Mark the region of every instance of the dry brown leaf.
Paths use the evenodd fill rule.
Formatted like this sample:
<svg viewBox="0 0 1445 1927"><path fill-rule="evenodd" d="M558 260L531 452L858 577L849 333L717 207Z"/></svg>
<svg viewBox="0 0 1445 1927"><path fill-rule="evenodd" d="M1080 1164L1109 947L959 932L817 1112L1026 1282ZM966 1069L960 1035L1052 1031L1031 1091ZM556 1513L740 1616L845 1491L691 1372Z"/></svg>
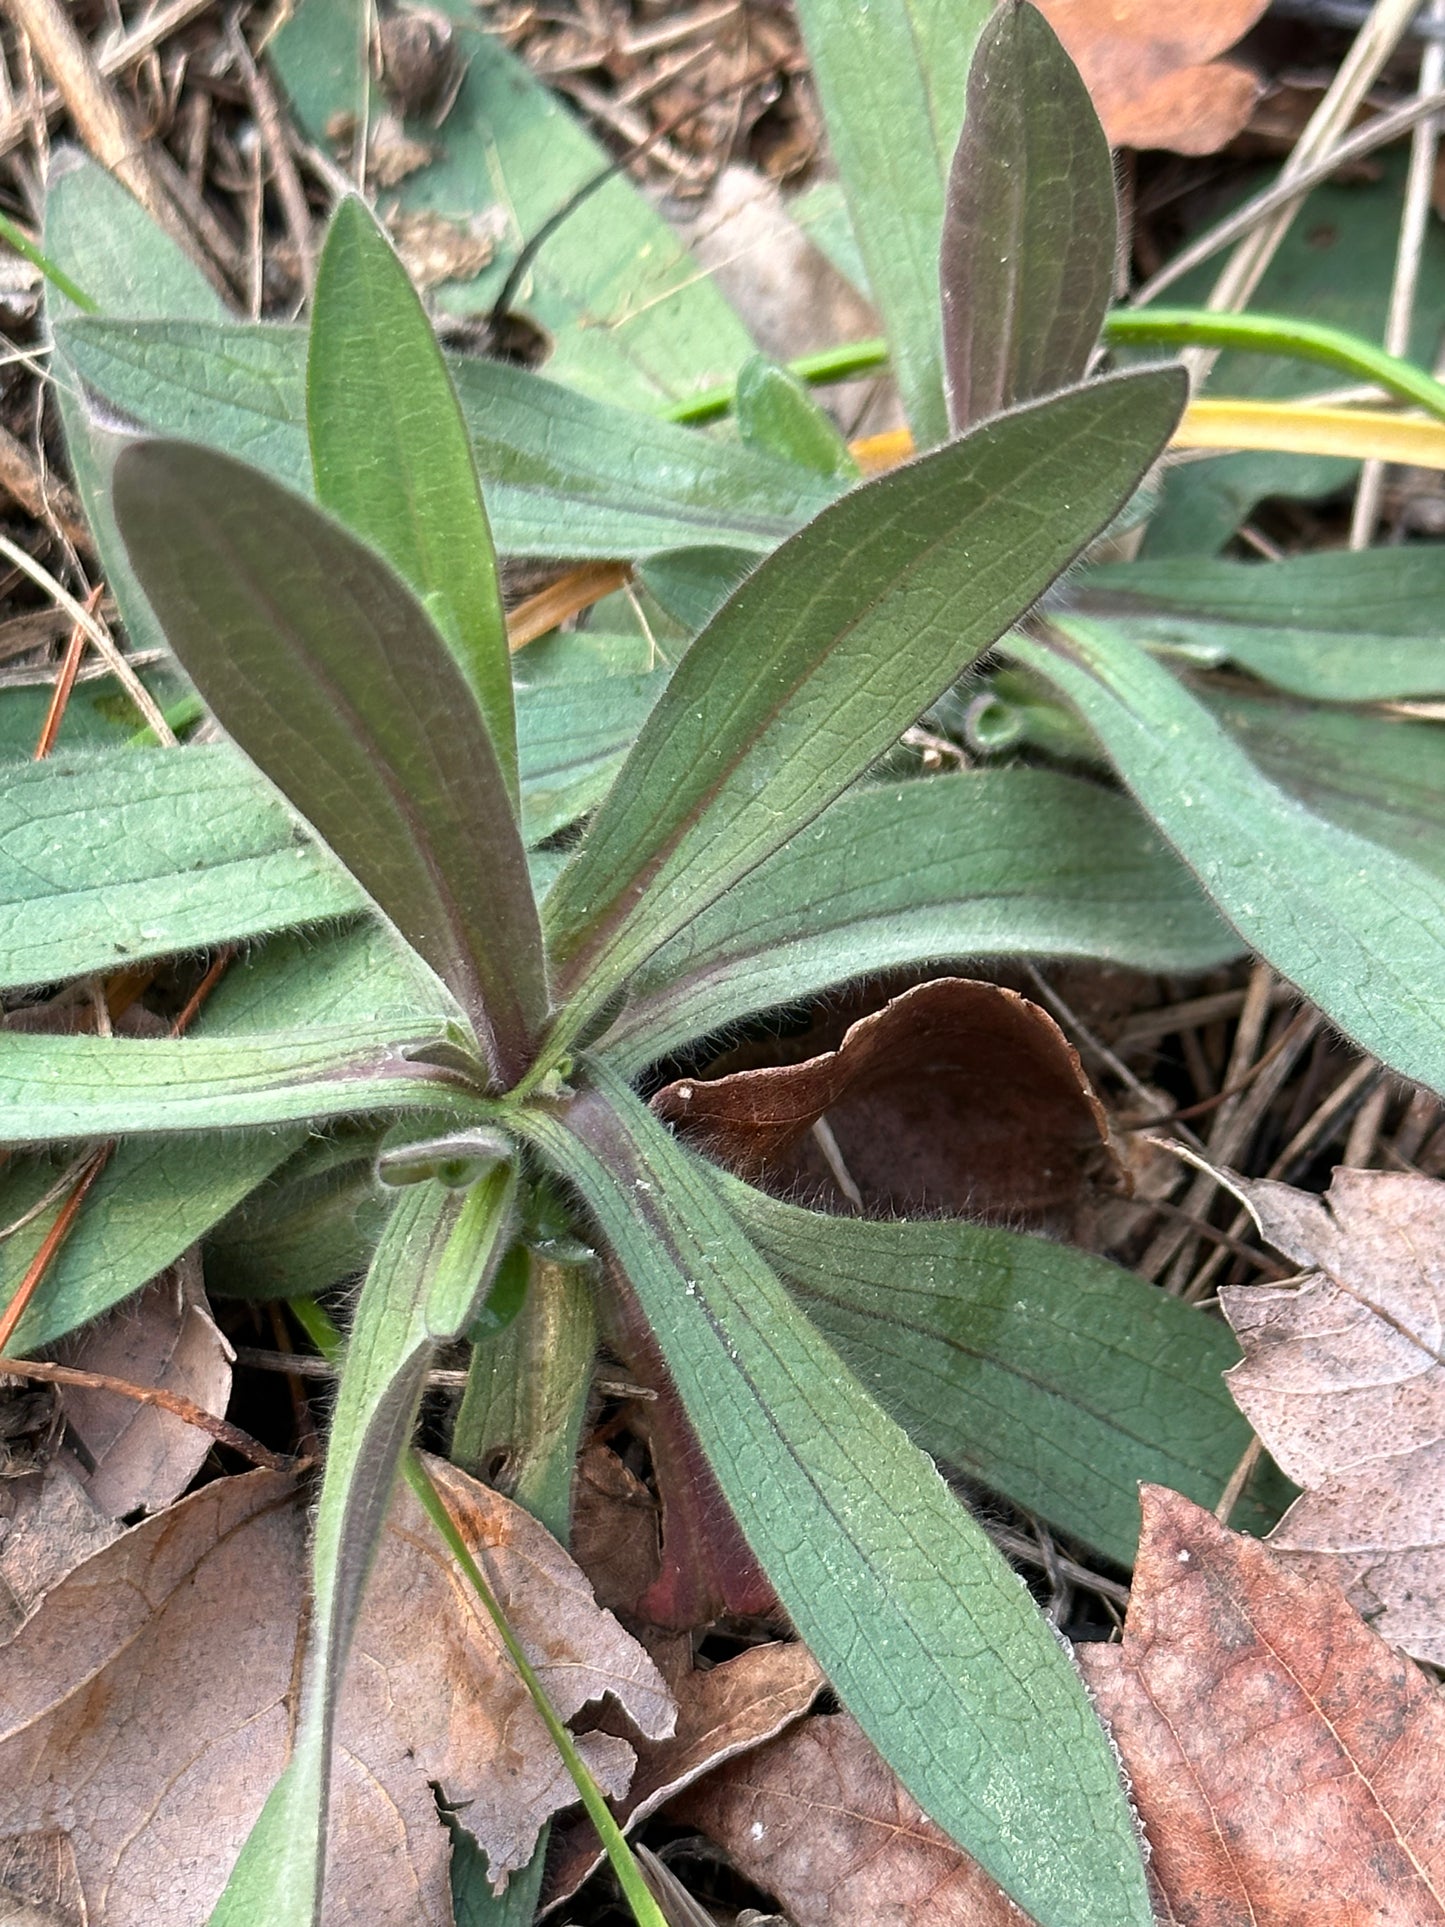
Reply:
<svg viewBox="0 0 1445 1927"><path fill-rule="evenodd" d="M685 1789L726 1763L759 1748L805 1714L826 1682L816 1662L801 1643L772 1642L750 1648L706 1670L694 1668L673 1684L678 1704L677 1733L662 1742L640 1742L636 1776L617 1814L626 1827L637 1824ZM602 1860L595 1832L581 1816L562 1822L554 1829L544 1904L551 1908L571 1896Z"/></svg>
<svg viewBox="0 0 1445 1927"><path fill-rule="evenodd" d="M713 1774L670 1805L670 1816L698 1828L726 1848L748 1879L777 1898L797 1927L986 1927L1025 1927L1027 1918L986 1874L922 1813L850 1716L839 1714L810 1718L778 1740Z"/></svg>
<svg viewBox="0 0 1445 1927"><path fill-rule="evenodd" d="M496 222L485 214L457 222L428 209L409 212L397 211L388 216L386 224L399 255L416 287L424 292L443 283L473 281L493 259L498 239Z"/></svg>
<svg viewBox="0 0 1445 1927"><path fill-rule="evenodd" d="M261 1472L215 1482L123 1536L62 1581L6 1647L0 1674L0 1805L8 1834L65 1833L94 1917L103 1893L105 1927L201 1927L285 1758L305 1573L306 1502L289 1475ZM327 1922L384 1927L447 1927L449 1838L437 1818L433 1784L491 1855L494 1874L527 1861L541 1823L576 1797L539 1717L498 1646L491 1623L406 1488L400 1489L371 1579L339 1713ZM531 1516L446 1465L431 1469L560 1712L569 1718L588 1700L611 1692L646 1736L663 1738L674 1719L668 1688L641 1648L595 1605L580 1573ZM631 1777L633 1750L621 1739L598 1733L578 1742L601 1784L620 1795Z"/></svg>
<svg viewBox="0 0 1445 1927"><path fill-rule="evenodd" d="M790 1194L828 1182L827 1154L814 1134L822 1119L867 1211L925 1210L1034 1220L1076 1208L1098 1166L1108 1160L1106 1120L1072 1048L1049 1016L1021 995L992 983L946 977L919 985L849 1027L838 1048L796 1064L741 1071L710 1080L680 1079L656 1093L653 1108L712 1156L749 1180ZM834 1188L828 1203L843 1207L842 1189Z"/></svg>
<svg viewBox="0 0 1445 1927"><path fill-rule="evenodd" d="M1269 1537L1272 1546L1327 1570L1382 1635L1420 1659L1445 1665L1445 1186L1425 1177L1340 1168L1324 1200L1271 1181L1239 1182L1269 1243L1309 1270L1299 1282L1223 1289L1219 1297L1245 1356L1227 1375L1229 1390L1279 1465L1304 1491Z"/></svg>
<svg viewBox="0 0 1445 1927"><path fill-rule="evenodd" d="M63 1833L40 1833L0 1840L0 1927L88 1927L89 1912L81 1891L73 1850Z"/></svg>
<svg viewBox="0 0 1445 1927"><path fill-rule="evenodd" d="M1429 1678L1363 1625L1336 1586L1292 1569L1257 1541L1229 1532L1195 1504L1160 1487L1143 1488L1143 1532L1123 1644L1079 1648L1079 1662L1124 1759L1152 1850L1151 1869L1172 1920L1186 1927L1419 1927L1445 1918L1445 1700Z"/></svg>
<svg viewBox="0 0 1445 1927"><path fill-rule="evenodd" d="M180 1394L214 1416L223 1417L230 1399L233 1351L212 1319L202 1284L199 1258L189 1253L142 1291L56 1348L61 1363L132 1384ZM213 1446L211 1436L164 1409L103 1391L65 1385L60 1392L69 1445L74 1447L77 1473L96 1505L115 1520L139 1511L157 1511L173 1502L189 1485Z"/></svg>
<svg viewBox="0 0 1445 1927"><path fill-rule="evenodd" d="M20 1628L48 1591L74 1569L119 1536L123 1530L95 1504L71 1465L54 1459L39 1470L0 1486L0 1643Z"/></svg>
<svg viewBox="0 0 1445 1927"><path fill-rule="evenodd" d="M1268 0L1037 0L1083 76L1112 145L1199 155L1216 152L1243 130L1262 88L1259 79L1244 65L1215 58L1234 45L1263 14Z"/></svg>

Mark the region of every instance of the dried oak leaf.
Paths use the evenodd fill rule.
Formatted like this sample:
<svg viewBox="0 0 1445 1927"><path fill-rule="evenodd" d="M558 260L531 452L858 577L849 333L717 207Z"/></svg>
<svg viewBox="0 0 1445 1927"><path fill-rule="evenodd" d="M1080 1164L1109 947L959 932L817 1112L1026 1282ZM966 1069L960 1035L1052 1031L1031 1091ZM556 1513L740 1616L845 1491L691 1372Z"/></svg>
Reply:
<svg viewBox="0 0 1445 1927"><path fill-rule="evenodd" d="M1025 1927L1027 1918L980 1867L926 1817L850 1717L838 1714L809 1718L771 1744L724 1767L671 1803L669 1814L723 1845L749 1880L776 1897L797 1927L974 1927Z"/></svg>
<svg viewBox="0 0 1445 1927"><path fill-rule="evenodd" d="M617 1807L619 1820L629 1829L697 1781L769 1742L805 1715L825 1683L819 1665L799 1642L770 1642L748 1648L729 1659L705 1669L693 1667L673 1682L679 1710L675 1735L661 1742L643 1741L638 1745L638 1768L626 1797ZM600 1863L602 1857L592 1824L578 1815L554 1827L544 1902L549 1909L569 1898Z"/></svg>
<svg viewBox="0 0 1445 1927"><path fill-rule="evenodd" d="M1241 64L1215 58L1237 42L1266 10L1267 0L1037 0L1040 7L1083 75L1112 146L1202 155L1216 152L1242 131L1262 90L1258 76Z"/></svg>
<svg viewBox="0 0 1445 1927"><path fill-rule="evenodd" d="M190 1484L212 1446L210 1435L164 1410L115 1393L67 1384L54 1388L58 1437L33 1470L0 1484L0 1639L15 1631L54 1584L120 1534L119 1520L128 1514L165 1508ZM124 1382L181 1394L218 1418L226 1412L231 1390L231 1348L211 1318L196 1257L189 1253L157 1278L147 1289L56 1348L60 1362Z"/></svg>
<svg viewBox="0 0 1445 1927"><path fill-rule="evenodd" d="M0 1675L0 1812L8 1835L66 1835L92 1919L111 1927L201 1927L286 1756L306 1569L306 1500L288 1474L262 1472L217 1481L127 1533L65 1578L4 1649ZM440 1796L487 1850L494 1878L527 1861L542 1822L576 1797L549 1738L476 1599L406 1488L397 1494L368 1588L339 1712L325 1922L385 1927L449 1927L448 1837L436 1813ZM435 1461L431 1470L563 1718L610 1692L647 1737L663 1738L675 1719L671 1695L646 1654L593 1600L581 1574L529 1514ZM635 1757L626 1741L601 1733L578 1742L600 1782L616 1796L626 1790Z"/></svg>
<svg viewBox="0 0 1445 1927"><path fill-rule="evenodd" d="M124 1382L180 1394L213 1415L223 1417L230 1399L233 1351L211 1317L197 1255L188 1252L142 1292L56 1347L56 1356L63 1363ZM99 1509L116 1519L141 1511L157 1511L170 1504L186 1489L213 1447L210 1435L171 1413L114 1393L67 1385L60 1393L69 1443L78 1457L82 1482Z"/></svg>
<svg viewBox="0 0 1445 1927"><path fill-rule="evenodd" d="M1078 1662L1120 1750L1149 1842L1162 1917L1183 1927L1367 1927L1416 1927L1445 1918L1445 1802L1439 1797L1445 1758L1445 1702L1433 1681L1361 1622L1336 1585L1289 1567L1258 1541L1230 1533L1194 1503L1162 1488L1144 1487L1142 1536L1123 1644L1082 1646Z"/></svg>
<svg viewBox="0 0 1445 1927"><path fill-rule="evenodd" d="M1383 1636L1422 1660L1445 1663L1445 1184L1425 1177L1340 1168L1324 1199L1270 1181L1240 1182L1268 1243L1310 1270L1297 1282L1225 1289L1219 1296L1245 1356L1226 1376L1231 1393L1283 1471L1305 1490L1270 1536L1271 1547L1325 1569Z"/></svg>
<svg viewBox="0 0 1445 1927"><path fill-rule="evenodd" d="M846 1176L864 1210L888 1213L918 1209L1036 1221L1079 1207L1102 1163L1114 1168L1107 1146L1107 1123L1072 1048L1049 1016L1029 1000L994 983L944 977L912 988L849 1027L838 1048L797 1063L740 1071L710 1080L683 1079L666 1086L652 1099L654 1109L710 1155L748 1180L785 1193L831 1184L831 1208L843 1206Z"/></svg>

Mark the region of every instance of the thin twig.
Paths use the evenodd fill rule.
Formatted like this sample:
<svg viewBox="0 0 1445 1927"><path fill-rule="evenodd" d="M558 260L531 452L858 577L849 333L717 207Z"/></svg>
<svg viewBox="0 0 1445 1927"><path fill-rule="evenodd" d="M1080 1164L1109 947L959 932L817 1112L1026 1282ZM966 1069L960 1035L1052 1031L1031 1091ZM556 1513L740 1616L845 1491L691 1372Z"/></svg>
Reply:
<svg viewBox="0 0 1445 1927"><path fill-rule="evenodd" d="M72 629L39 736L34 754L34 761L46 760L51 753L73 690L88 637L83 625L76 623ZM102 598L103 585L98 585L89 592L84 608L93 616Z"/></svg>
<svg viewBox="0 0 1445 1927"><path fill-rule="evenodd" d="M1270 215L1298 200L1300 194L1328 179L1341 168L1402 137L1427 117L1445 110L1445 88L1428 95L1422 95L1376 117L1317 160L1287 178L1282 177L1196 238L1135 290L1130 298L1132 306L1144 306L1233 242L1249 234Z"/></svg>
<svg viewBox="0 0 1445 1927"><path fill-rule="evenodd" d="M257 1465L273 1470L292 1470L296 1461L273 1453L238 1428L183 1395L157 1387L141 1386L106 1375L54 1363L4 1358L0 1360L0 1375L82 1388L123 1397L134 1402L159 1408L185 1423L203 1431Z"/></svg>
<svg viewBox="0 0 1445 1927"><path fill-rule="evenodd" d="M43 523L53 518L67 540L78 547L90 547L90 537L81 506L71 491L60 482L47 479L31 453L19 439L0 425L0 487L10 494L31 517Z"/></svg>
<svg viewBox="0 0 1445 1927"><path fill-rule="evenodd" d="M109 80L126 71L209 7L213 0L169 0L169 4L158 6L118 39L111 39L95 51L95 62L100 74ZM6 156L27 138L34 110L29 102L23 110L14 110L0 124L0 157ZM59 90L47 87L39 101L39 111L46 121L53 119L66 107Z"/></svg>
<svg viewBox="0 0 1445 1927"><path fill-rule="evenodd" d="M238 21L234 15L229 24L228 40L260 134L286 227L297 261L297 277L305 294L311 291L314 266L311 215L275 92L265 74L258 68Z"/></svg>
<svg viewBox="0 0 1445 1927"><path fill-rule="evenodd" d="M1281 180L1296 186L1305 169L1335 148L1418 8L1420 0L1378 0L1281 172ZM1299 193L1239 243L1208 298L1207 306L1217 311L1236 311L1248 302L1303 203L1303 193ZM1197 388L1216 356L1213 350L1188 350L1183 357Z"/></svg>
<svg viewBox="0 0 1445 1927"><path fill-rule="evenodd" d="M58 90L84 144L100 164L127 188L156 223L198 260L214 281L216 273L211 262L196 252L193 235L162 176L150 146L138 137L121 103L58 0L7 0L7 9L14 23L27 37Z"/></svg>
<svg viewBox="0 0 1445 1927"><path fill-rule="evenodd" d="M0 534L0 552L52 598L85 632L162 745L175 747L178 740L166 721L162 711L110 634L52 575L10 539Z"/></svg>
<svg viewBox="0 0 1445 1927"><path fill-rule="evenodd" d="M1434 186L1439 123L1434 116L1419 123L1413 134L1384 339L1386 351L1401 356L1408 354ZM1386 474L1385 462L1371 458L1362 465L1352 512L1349 547L1357 552L1370 546L1378 522ZM1422 96L1439 89L1445 78L1445 45L1433 40L1425 44L1419 71L1418 93ZM1426 12L1433 22L1445 23L1445 0L1426 0Z"/></svg>

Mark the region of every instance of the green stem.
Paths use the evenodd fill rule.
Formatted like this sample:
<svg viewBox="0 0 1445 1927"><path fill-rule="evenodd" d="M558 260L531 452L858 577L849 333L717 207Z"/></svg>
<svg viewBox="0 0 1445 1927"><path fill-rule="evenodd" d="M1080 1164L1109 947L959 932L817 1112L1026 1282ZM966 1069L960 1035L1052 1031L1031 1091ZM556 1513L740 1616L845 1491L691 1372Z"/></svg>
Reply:
<svg viewBox="0 0 1445 1927"><path fill-rule="evenodd" d="M1225 314L1203 309L1114 310L1105 320L1102 339L1110 345L1200 347L1275 355L1319 363L1375 384L1400 399L1417 405L1445 420L1445 385L1418 367L1353 334L1332 327L1293 318L1255 314ZM887 365L887 343L878 337L818 352L787 364L797 378L816 386L852 378ZM667 410L667 419L693 424L719 419L732 411L736 384L725 384L699 393Z"/></svg>
<svg viewBox="0 0 1445 1927"><path fill-rule="evenodd" d="M888 363L887 341L880 337L819 351L786 364L792 374L809 385L823 385L875 371ZM665 419L690 424L702 423L724 417L733 410L737 385L730 382L702 392L666 410Z"/></svg>
<svg viewBox="0 0 1445 1927"><path fill-rule="evenodd" d="M1419 405L1438 418L1445 419L1445 385L1421 369L1358 336L1332 327L1297 319L1254 314L1222 314L1207 310L1151 308L1137 311L1116 310L1106 318L1103 338L1112 345L1194 346L1277 355L1320 363L1380 386L1399 399Z"/></svg>
<svg viewBox="0 0 1445 1927"><path fill-rule="evenodd" d="M79 309L88 314L96 315L100 313L99 305L72 280L8 217L0 212L0 236L8 245L39 270L52 285Z"/></svg>
<svg viewBox="0 0 1445 1927"><path fill-rule="evenodd" d="M558 1717L482 1572L414 1449L408 1450L403 1463L405 1478L478 1595L565 1763L583 1804L596 1829L618 1882L640 1927L669 1927L646 1885L637 1861L598 1785L577 1750L571 1734Z"/></svg>

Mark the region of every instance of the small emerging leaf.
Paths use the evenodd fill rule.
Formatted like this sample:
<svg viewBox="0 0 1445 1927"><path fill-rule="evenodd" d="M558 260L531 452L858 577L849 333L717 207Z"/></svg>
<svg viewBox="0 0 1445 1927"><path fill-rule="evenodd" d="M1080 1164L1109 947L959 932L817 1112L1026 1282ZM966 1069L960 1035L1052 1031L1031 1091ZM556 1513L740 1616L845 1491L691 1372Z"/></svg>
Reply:
<svg viewBox="0 0 1445 1927"><path fill-rule="evenodd" d="M743 443L781 456L830 479L856 479L858 470L841 433L792 371L759 355L750 359L739 373L733 409Z"/></svg>
<svg viewBox="0 0 1445 1927"><path fill-rule="evenodd" d="M965 121L949 176L940 261L946 388L954 430L1083 378L1096 345L1113 287L1117 223L1113 168L1107 140L1080 74L1043 14L1025 0L1002 0L979 42L970 71Z"/></svg>
<svg viewBox="0 0 1445 1927"><path fill-rule="evenodd" d="M263 1809L211 1919L211 1927L311 1927L318 1918L324 1870L333 1724L345 1665L365 1586L436 1343L459 1335L505 1244L517 1182L512 1167L500 1167L471 1191L459 1192L428 1184L403 1195L382 1237L362 1292L331 1430L312 1555L313 1592L301 1705L290 1762Z"/></svg>
<svg viewBox="0 0 1445 1927"><path fill-rule="evenodd" d="M307 415L317 501L381 552L427 607L476 699L515 801L518 763L510 662L492 538L466 426L429 319L390 243L359 197L343 200L332 221L317 273L307 371Z"/></svg>

